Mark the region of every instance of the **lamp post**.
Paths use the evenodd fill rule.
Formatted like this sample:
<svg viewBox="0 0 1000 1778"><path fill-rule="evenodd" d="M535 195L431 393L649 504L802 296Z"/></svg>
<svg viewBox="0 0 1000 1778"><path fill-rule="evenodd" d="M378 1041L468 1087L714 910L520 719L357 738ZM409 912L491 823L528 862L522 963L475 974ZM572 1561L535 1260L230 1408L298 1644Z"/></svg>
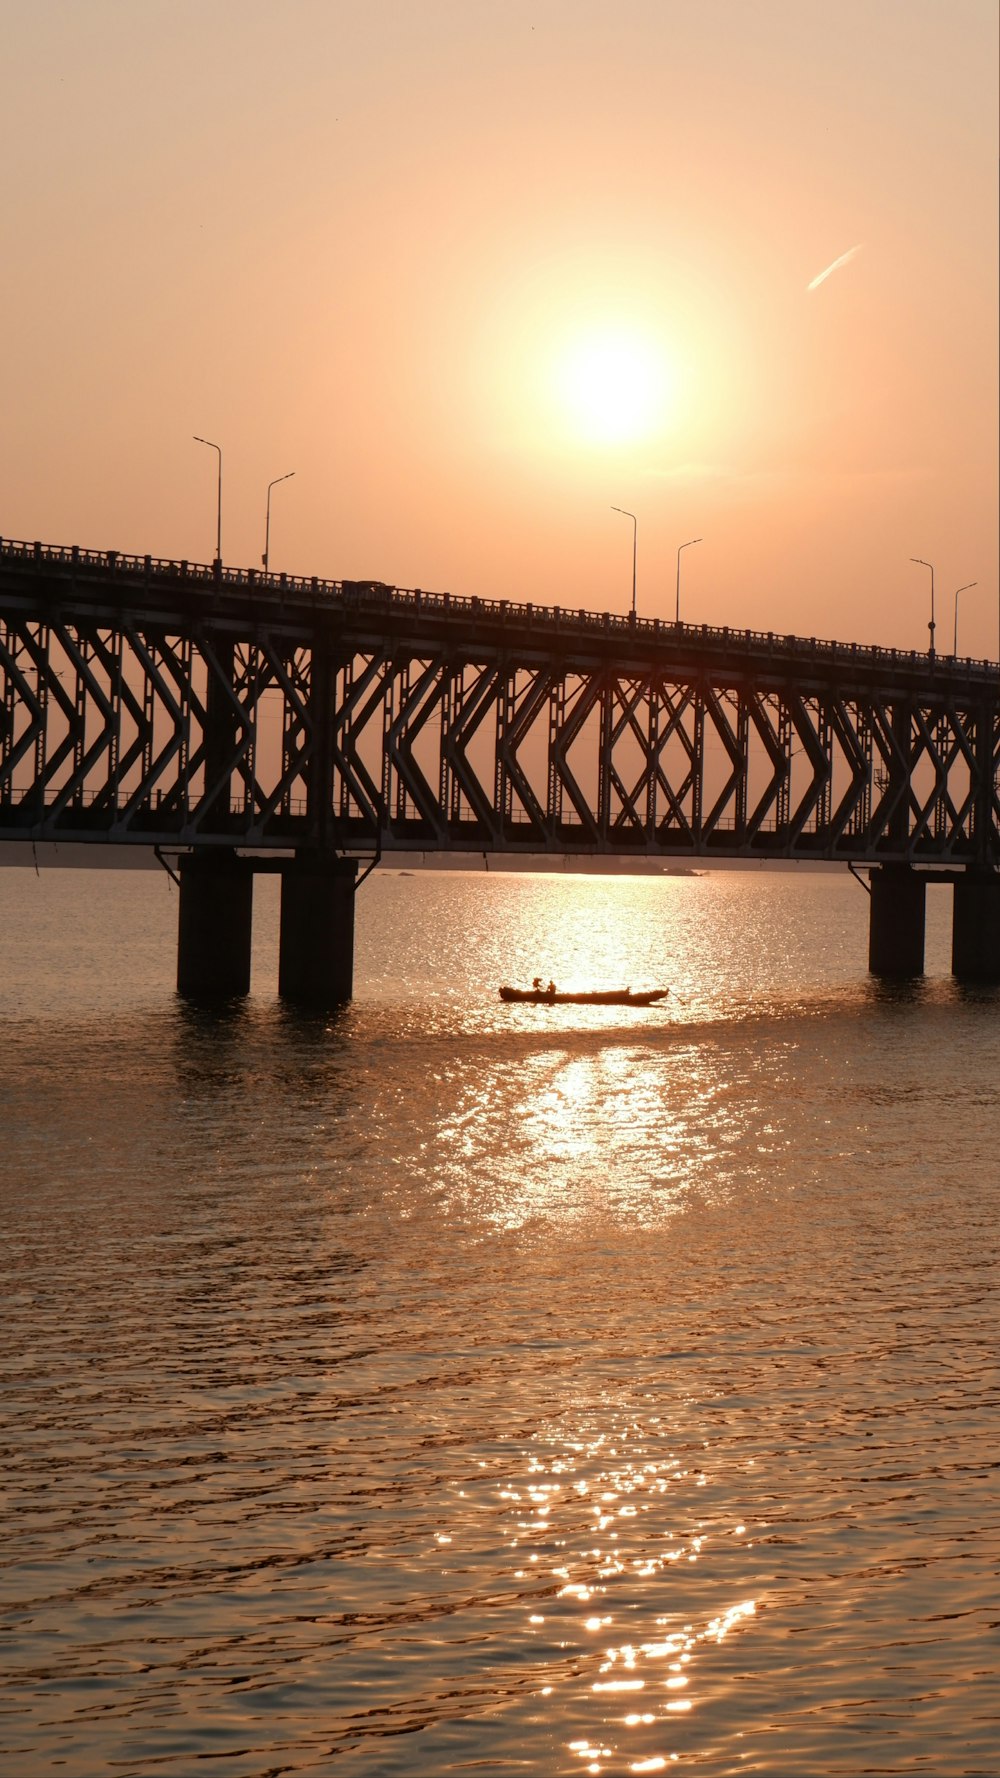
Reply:
<svg viewBox="0 0 1000 1778"><path fill-rule="evenodd" d="M680 623L680 559L682 550L693 545L702 542L701 538L690 540L678 547L677 554L676 597L675 622Z"/></svg>
<svg viewBox="0 0 1000 1778"><path fill-rule="evenodd" d="M222 489L222 451L219 445L198 435L193 435L196 442L200 442L217 451L218 457L217 527L216 565L221 568L222 557L221 546L221 511Z"/></svg>
<svg viewBox="0 0 1000 1778"><path fill-rule="evenodd" d="M633 522L633 563L632 586L632 602L631 606L632 616L636 615L636 575L637 553L637 520L635 515L627 510L612 506L610 509L631 518Z"/></svg>
<svg viewBox="0 0 1000 1778"><path fill-rule="evenodd" d="M963 591L968 590L977 585L979 583L966 583L957 589L954 596L955 603L954 610L954 624L953 655L957 658L958 648L958 606L959 594Z"/></svg>
<svg viewBox="0 0 1000 1778"><path fill-rule="evenodd" d="M934 586L934 570L933 565L920 558L910 558L911 562L928 567L931 578L931 614L928 626L929 632L929 654L932 661L935 656L935 643L934 639L936 626L935 621Z"/></svg>
<svg viewBox="0 0 1000 1778"><path fill-rule="evenodd" d="M293 477L296 472L287 472L286 474L271 481L267 487L265 545L262 560L264 571L268 573L269 561L269 530L271 489L285 480Z"/></svg>

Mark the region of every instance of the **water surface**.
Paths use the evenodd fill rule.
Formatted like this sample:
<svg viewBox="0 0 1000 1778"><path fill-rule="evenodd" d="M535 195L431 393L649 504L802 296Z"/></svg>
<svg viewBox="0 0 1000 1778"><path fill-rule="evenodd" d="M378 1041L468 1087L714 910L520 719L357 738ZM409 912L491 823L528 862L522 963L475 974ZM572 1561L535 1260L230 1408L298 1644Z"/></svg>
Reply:
<svg viewBox="0 0 1000 1778"><path fill-rule="evenodd" d="M947 975L948 892L932 891L926 980L886 989L865 976L867 901L848 876L721 872L689 880L376 873L359 892L355 1003L330 1019L295 1016L276 1001L275 884L259 878L253 995L221 1015L194 1013L173 997L176 896L159 874L0 872L0 1044L3 1528L0 1759L13 1774L461 1773L995 1774L998 1728L997 1208L1000 1195L1000 995L959 989ZM665 1006L649 1009L504 1007L495 987L541 974L568 986L671 986Z"/></svg>

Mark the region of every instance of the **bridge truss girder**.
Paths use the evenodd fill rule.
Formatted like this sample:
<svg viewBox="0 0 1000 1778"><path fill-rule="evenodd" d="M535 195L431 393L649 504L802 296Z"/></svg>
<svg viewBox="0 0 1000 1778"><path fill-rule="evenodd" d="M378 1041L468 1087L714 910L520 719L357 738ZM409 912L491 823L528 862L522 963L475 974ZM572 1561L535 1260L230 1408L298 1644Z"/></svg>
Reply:
<svg viewBox="0 0 1000 1778"><path fill-rule="evenodd" d="M0 836L279 848L489 850L529 855L562 853L1000 863L1000 700L975 688L909 689L671 659L665 647L654 660L463 640L458 630L431 645L324 616L309 630L279 617L254 624L151 621L135 611L92 617L61 611L10 613L0 625Z"/></svg>

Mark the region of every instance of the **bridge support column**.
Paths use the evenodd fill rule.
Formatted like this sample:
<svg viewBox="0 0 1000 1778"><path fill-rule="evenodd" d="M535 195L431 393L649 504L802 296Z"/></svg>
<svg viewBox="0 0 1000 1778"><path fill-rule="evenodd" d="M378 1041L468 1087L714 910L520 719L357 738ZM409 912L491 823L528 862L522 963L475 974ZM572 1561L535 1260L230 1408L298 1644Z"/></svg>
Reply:
<svg viewBox="0 0 1000 1778"><path fill-rule="evenodd" d="M967 870L954 884L952 947L952 971L961 980L991 982L1000 981L1000 873Z"/></svg>
<svg viewBox="0 0 1000 1778"><path fill-rule="evenodd" d="M279 994L301 1005L324 1006L340 1004L351 1000L353 987L354 902L357 863L351 860L306 855L297 858L282 871L279 952Z"/></svg>
<svg viewBox="0 0 1000 1778"><path fill-rule="evenodd" d="M193 998L218 999L244 995L249 991L251 962L253 868L227 851L217 853L195 854L181 859L177 981L178 993Z"/></svg>
<svg viewBox="0 0 1000 1778"><path fill-rule="evenodd" d="M923 974L924 964L926 883L920 875L905 863L881 866L871 872L869 952L869 969L872 974L884 977L906 977Z"/></svg>

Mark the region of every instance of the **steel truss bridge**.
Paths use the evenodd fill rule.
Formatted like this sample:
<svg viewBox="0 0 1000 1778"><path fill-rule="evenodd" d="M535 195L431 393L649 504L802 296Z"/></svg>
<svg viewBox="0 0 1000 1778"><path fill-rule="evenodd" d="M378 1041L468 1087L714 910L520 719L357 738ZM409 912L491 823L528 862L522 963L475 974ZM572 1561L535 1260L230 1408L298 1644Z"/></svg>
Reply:
<svg viewBox="0 0 1000 1778"><path fill-rule="evenodd" d="M1000 672L995 664L899 651L350 582L297 578L108 552L0 542L0 838L359 855L393 849L679 858L778 858L993 868L1000 866Z"/></svg>

